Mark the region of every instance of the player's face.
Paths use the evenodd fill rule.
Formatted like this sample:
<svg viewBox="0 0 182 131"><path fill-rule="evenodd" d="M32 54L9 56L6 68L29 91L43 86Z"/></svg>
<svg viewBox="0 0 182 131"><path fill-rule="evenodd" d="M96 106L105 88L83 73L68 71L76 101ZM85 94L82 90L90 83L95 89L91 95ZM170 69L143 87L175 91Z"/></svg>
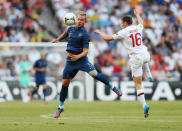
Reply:
<svg viewBox="0 0 182 131"><path fill-rule="evenodd" d="M26 61L26 56L24 54L22 57L23 62L24 61Z"/></svg>
<svg viewBox="0 0 182 131"><path fill-rule="evenodd" d="M128 26L127 22L122 21L121 26L123 27L121 28L126 28Z"/></svg>
<svg viewBox="0 0 182 131"><path fill-rule="evenodd" d="M45 57L44 53L41 53L41 59L44 59Z"/></svg>
<svg viewBox="0 0 182 131"><path fill-rule="evenodd" d="M78 15L77 17L76 26L80 28L80 27L84 27L84 25L86 21L86 20L85 16Z"/></svg>

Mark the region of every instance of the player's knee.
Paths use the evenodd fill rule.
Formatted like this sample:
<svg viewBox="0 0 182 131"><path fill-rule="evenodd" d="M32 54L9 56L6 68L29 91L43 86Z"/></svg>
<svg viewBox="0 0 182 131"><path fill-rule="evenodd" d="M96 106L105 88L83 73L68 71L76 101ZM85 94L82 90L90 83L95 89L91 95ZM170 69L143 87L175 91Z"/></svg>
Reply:
<svg viewBox="0 0 182 131"><path fill-rule="evenodd" d="M69 86L70 82L70 80L63 80L62 83L63 86Z"/></svg>
<svg viewBox="0 0 182 131"><path fill-rule="evenodd" d="M138 76L140 77L133 77L133 79L135 84L136 90L137 90L141 89L142 85L142 76Z"/></svg>
<svg viewBox="0 0 182 131"><path fill-rule="evenodd" d="M46 85L43 85L44 90L46 87Z"/></svg>
<svg viewBox="0 0 182 131"><path fill-rule="evenodd" d="M66 81L61 84L64 86L69 86L69 82Z"/></svg>
<svg viewBox="0 0 182 131"><path fill-rule="evenodd" d="M141 88L141 84L136 84L136 90L142 89Z"/></svg>
<svg viewBox="0 0 182 131"><path fill-rule="evenodd" d="M98 79L106 78L104 74L100 73L98 73L95 78Z"/></svg>
<svg viewBox="0 0 182 131"><path fill-rule="evenodd" d="M38 87L34 90L38 91L39 87Z"/></svg>
<svg viewBox="0 0 182 131"><path fill-rule="evenodd" d="M90 71L89 74L91 76L94 78L96 78L98 74L95 70L94 71Z"/></svg>

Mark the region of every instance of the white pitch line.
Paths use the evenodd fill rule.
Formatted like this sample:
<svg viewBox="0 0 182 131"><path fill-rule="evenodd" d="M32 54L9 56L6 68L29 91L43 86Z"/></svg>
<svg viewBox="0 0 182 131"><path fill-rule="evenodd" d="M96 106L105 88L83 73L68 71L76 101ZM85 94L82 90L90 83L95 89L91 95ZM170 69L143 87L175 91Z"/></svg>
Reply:
<svg viewBox="0 0 182 131"><path fill-rule="evenodd" d="M84 117L61 117L58 119L69 120L94 120L94 122L108 122L112 120L112 119L117 120L123 121L124 122L128 121L141 122L141 121L146 122L166 122L164 123L168 122L171 123L180 122L182 121L172 120L150 120L150 117L148 120L148 118L144 120L143 118L142 120L140 116L130 116L124 117L120 116L122 117L108 117L108 119L106 118L107 119L102 118L88 117L82 118ZM42 115L40 116L41 118L54 119L56 118L53 118L53 114L49 114L47 115Z"/></svg>

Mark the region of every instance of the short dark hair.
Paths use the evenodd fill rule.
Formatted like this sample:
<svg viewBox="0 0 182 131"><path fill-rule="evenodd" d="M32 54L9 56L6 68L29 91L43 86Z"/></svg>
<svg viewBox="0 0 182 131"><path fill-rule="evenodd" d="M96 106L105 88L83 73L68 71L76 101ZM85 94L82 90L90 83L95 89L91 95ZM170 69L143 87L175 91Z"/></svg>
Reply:
<svg viewBox="0 0 182 131"><path fill-rule="evenodd" d="M126 15L122 17L122 21L125 22L127 22L130 26L133 22L132 17L130 15Z"/></svg>

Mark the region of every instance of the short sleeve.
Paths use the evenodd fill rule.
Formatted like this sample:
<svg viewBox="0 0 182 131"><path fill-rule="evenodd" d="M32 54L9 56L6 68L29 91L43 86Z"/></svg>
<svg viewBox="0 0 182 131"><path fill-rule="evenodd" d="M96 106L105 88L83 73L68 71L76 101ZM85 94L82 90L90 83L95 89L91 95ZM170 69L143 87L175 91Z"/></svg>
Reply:
<svg viewBox="0 0 182 131"><path fill-rule="evenodd" d="M27 71L31 70L32 66L32 64L28 62L28 64L26 68L26 70L29 70Z"/></svg>
<svg viewBox="0 0 182 131"><path fill-rule="evenodd" d="M89 48L90 36L87 34L86 33L83 37L83 48Z"/></svg>
<svg viewBox="0 0 182 131"><path fill-rule="evenodd" d="M143 26L142 24L138 24L137 27L140 31L142 31L144 27Z"/></svg>
<svg viewBox="0 0 182 131"><path fill-rule="evenodd" d="M45 67L47 67L47 61L45 61Z"/></svg>
<svg viewBox="0 0 182 131"><path fill-rule="evenodd" d="M34 68L38 67L38 61L36 61L33 66Z"/></svg>
<svg viewBox="0 0 182 131"><path fill-rule="evenodd" d="M20 72L22 72L24 70L22 62L20 64Z"/></svg>
<svg viewBox="0 0 182 131"><path fill-rule="evenodd" d="M114 33L112 36L114 40L119 39L125 38L124 37L125 34L123 30L118 31L115 35Z"/></svg>

